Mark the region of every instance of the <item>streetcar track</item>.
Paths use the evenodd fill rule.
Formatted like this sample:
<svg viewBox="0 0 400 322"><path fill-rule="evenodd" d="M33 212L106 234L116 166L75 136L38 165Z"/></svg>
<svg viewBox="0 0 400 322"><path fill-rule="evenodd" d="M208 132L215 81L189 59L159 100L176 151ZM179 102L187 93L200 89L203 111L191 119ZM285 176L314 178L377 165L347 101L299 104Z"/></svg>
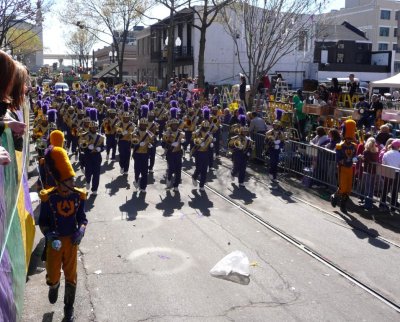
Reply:
<svg viewBox="0 0 400 322"><path fill-rule="evenodd" d="M333 262L326 258L321 254L303 243L288 233L262 218L243 205L222 193L212 188L209 184L205 184L205 187L214 194L227 202L253 220L257 222L303 252L327 267L334 271L342 277L360 288L385 304L400 314L400 305L390 299L371 286L369 286ZM187 171L182 169L182 173L189 177L193 176ZM309 203L299 198L296 199L308 205ZM265 183L252 176L250 176L264 185ZM372 236L370 237L378 238L386 242L383 238ZM400 246L394 243L387 242L397 247ZM329 214L329 212L321 210L325 213ZM356 227L353 228L363 231ZM315 208L319 210L321 208L317 207ZM337 217L332 214L332 216Z"/></svg>

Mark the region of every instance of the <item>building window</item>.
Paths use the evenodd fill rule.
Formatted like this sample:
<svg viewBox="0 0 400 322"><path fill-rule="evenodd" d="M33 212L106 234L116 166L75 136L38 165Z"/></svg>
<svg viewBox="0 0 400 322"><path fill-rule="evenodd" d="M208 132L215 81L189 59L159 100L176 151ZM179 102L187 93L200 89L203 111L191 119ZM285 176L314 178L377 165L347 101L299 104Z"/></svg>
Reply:
<svg viewBox="0 0 400 322"><path fill-rule="evenodd" d="M397 51L398 47L397 44L393 44L393 50L396 51Z"/></svg>
<svg viewBox="0 0 400 322"><path fill-rule="evenodd" d="M343 63L344 61L344 54L342 53L338 53L337 56L337 63Z"/></svg>
<svg viewBox="0 0 400 322"><path fill-rule="evenodd" d="M388 44L386 43L379 43L378 46L378 50L383 51L389 50L388 49Z"/></svg>
<svg viewBox="0 0 400 322"><path fill-rule="evenodd" d="M307 31L303 30L301 30L300 32L299 30L298 43L298 51L306 51L308 47L307 36Z"/></svg>
<svg viewBox="0 0 400 322"><path fill-rule="evenodd" d="M390 36L389 35L389 32L390 28L388 27L380 27L379 32L379 36L386 37Z"/></svg>
<svg viewBox="0 0 400 322"><path fill-rule="evenodd" d="M381 12L380 19L385 20L390 20L391 11L389 10L381 10Z"/></svg>
<svg viewBox="0 0 400 322"><path fill-rule="evenodd" d="M394 37L397 37L398 32L398 28L394 28Z"/></svg>
<svg viewBox="0 0 400 322"><path fill-rule="evenodd" d="M394 72L400 72L400 62L394 62Z"/></svg>
<svg viewBox="0 0 400 322"><path fill-rule="evenodd" d="M398 20L400 20L400 11L396 11L395 15L395 19Z"/></svg>

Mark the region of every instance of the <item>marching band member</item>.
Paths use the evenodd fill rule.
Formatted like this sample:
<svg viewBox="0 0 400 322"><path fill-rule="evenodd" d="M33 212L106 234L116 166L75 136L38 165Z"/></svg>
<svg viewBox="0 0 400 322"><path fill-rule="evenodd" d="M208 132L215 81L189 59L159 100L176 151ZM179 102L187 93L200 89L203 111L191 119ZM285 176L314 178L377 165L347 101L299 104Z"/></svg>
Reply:
<svg viewBox="0 0 400 322"><path fill-rule="evenodd" d="M209 168L213 170L214 156L214 151L216 156L220 155L219 154L219 149L220 129L221 123L218 114L218 108L216 105L212 107L212 112L210 126L210 131L213 136L214 140L214 143L212 148L210 148L209 163Z"/></svg>
<svg viewBox="0 0 400 322"><path fill-rule="evenodd" d="M169 189L173 186L175 192L179 191L178 187L181 181L182 159L182 151L181 144L185 141L184 137L185 137L184 133L179 129L179 121L177 118L177 114L178 110L175 108L171 108L170 113L170 119L167 124L168 128L163 135L163 146L166 151L166 158L168 166L167 175L167 188ZM172 182L172 177L174 174L174 179Z"/></svg>
<svg viewBox="0 0 400 322"><path fill-rule="evenodd" d="M266 143L270 159L270 167L269 171L273 178L273 181L276 181L277 177L279 160L279 156L281 149L283 146L285 137L281 127L281 124L279 120L275 120L273 123L273 128L266 133L265 142Z"/></svg>
<svg viewBox="0 0 400 322"><path fill-rule="evenodd" d="M101 153L104 149L104 136L98 133L98 126L99 128L97 112L96 108L91 108L89 112L91 121L90 123L89 130L86 134L82 135L81 144L81 148L83 149L85 157L85 170L86 188L87 190L91 189L93 195L97 195L98 186L99 186L101 164L102 160Z"/></svg>
<svg viewBox="0 0 400 322"><path fill-rule="evenodd" d="M67 149L66 147L67 153L71 147L72 154L76 152L76 145L74 144L78 143L74 140L73 130L75 122L76 117L75 110L74 106L72 104L67 108L67 112L68 113L64 114L64 122L66 127L66 131Z"/></svg>
<svg viewBox="0 0 400 322"><path fill-rule="evenodd" d="M230 139L228 143L228 147L232 150L232 154L233 168L231 172L232 181L237 174L238 176L239 187L243 187L246 185L244 183L247 163L254 145L254 141L249 137L249 129L246 124L246 117L240 114L239 119L241 125L240 130L240 134L235 136Z"/></svg>
<svg viewBox="0 0 400 322"><path fill-rule="evenodd" d="M115 161L116 155L116 126L119 121L118 116L117 118L116 103L113 99L110 103L110 107L108 110L108 115L104 120L102 126L104 130L106 137L106 160L109 160L109 154L112 149L112 153L111 160Z"/></svg>
<svg viewBox="0 0 400 322"><path fill-rule="evenodd" d="M129 104L126 100L123 105L124 111L122 114L122 121L118 123L116 132L118 137L119 162L120 168L120 174L128 174L129 167L130 163L131 153L131 147L132 133L134 132L135 128L134 124L131 121L131 115L129 111Z"/></svg>
<svg viewBox="0 0 400 322"><path fill-rule="evenodd" d="M60 284L61 270L63 270L65 278L64 309L64 321L70 322L74 320L74 308L77 280L77 256L78 246L84 236L87 223L85 208L86 192L75 187L74 182L75 173L66 152L63 148L56 146L50 146L45 157L45 162L57 185L49 189L40 191L41 204L40 208L39 225L42 232L46 238L46 246L45 250L46 262L46 282L49 287L48 298L51 304L56 303Z"/></svg>
<svg viewBox="0 0 400 322"><path fill-rule="evenodd" d="M155 159L157 142L157 138L159 129L159 125L155 120L154 102L150 101L148 105L149 109L148 118L149 125L148 123L148 131L150 131L153 135L153 140L151 148L149 148L149 173L154 173L153 168L155 163Z"/></svg>
<svg viewBox="0 0 400 322"><path fill-rule="evenodd" d="M55 109L51 109L47 111L48 119L48 132L46 136L46 140L50 140L49 139L51 132L57 130L57 110Z"/></svg>
<svg viewBox="0 0 400 322"><path fill-rule="evenodd" d="M40 115L38 115L37 122L33 129L32 138L35 142L36 141L40 139L47 134L48 130L48 118L47 116L48 106L46 102L45 104L43 104L41 109L42 111Z"/></svg>
<svg viewBox="0 0 400 322"><path fill-rule="evenodd" d="M48 189L56 186L56 182L53 176L50 172L48 167L46 165L44 154L38 161L39 169L39 176L37 184L38 190L44 189ZM49 140L49 145L56 147L64 148L64 133L58 130L55 130L50 133Z"/></svg>
<svg viewBox="0 0 400 322"><path fill-rule="evenodd" d="M356 122L353 120L345 120L343 130L343 135L344 141L336 145L336 160L338 167L338 188L336 192L331 196L330 200L333 207L337 206L338 201L340 201L340 208L342 212L347 213L347 202L351 193L352 189L353 177L353 163L357 162L356 154L357 146L355 142Z"/></svg>
<svg viewBox="0 0 400 322"><path fill-rule="evenodd" d="M162 101L163 96L162 95L158 95L157 98L158 100L156 106L155 119L156 121L159 125L159 139L163 138L162 137L162 134L164 131L166 123L168 118L167 113L167 111Z"/></svg>
<svg viewBox="0 0 400 322"><path fill-rule="evenodd" d="M139 122L139 128L133 133L132 138L133 150L134 168L135 176L134 185L136 189L139 187L140 192L145 192L147 187L147 183L149 160L149 149L152 145L153 138L153 134L147 130L148 122L147 115L148 117L148 106L144 104L141 108L141 114ZM140 180L140 186L139 183L139 178Z"/></svg>
<svg viewBox="0 0 400 322"><path fill-rule="evenodd" d="M192 182L194 186L197 186L197 179L200 175L200 190L203 191L205 190L204 186L206 181L207 176L207 172L209 164L209 150L213 145L213 137L210 131L210 123L209 119L210 113L208 107L205 107L203 111L203 116L204 120L202 121L201 126L193 135L194 146L191 151L191 155L195 156L195 169L194 173L192 177Z"/></svg>
<svg viewBox="0 0 400 322"><path fill-rule="evenodd" d="M195 114L194 108L193 108L191 100L187 100L186 104L187 106L187 115L183 118L184 124L185 142L183 145L184 150L186 150L189 145L191 150L193 146L192 136L194 131L195 131L198 118Z"/></svg>

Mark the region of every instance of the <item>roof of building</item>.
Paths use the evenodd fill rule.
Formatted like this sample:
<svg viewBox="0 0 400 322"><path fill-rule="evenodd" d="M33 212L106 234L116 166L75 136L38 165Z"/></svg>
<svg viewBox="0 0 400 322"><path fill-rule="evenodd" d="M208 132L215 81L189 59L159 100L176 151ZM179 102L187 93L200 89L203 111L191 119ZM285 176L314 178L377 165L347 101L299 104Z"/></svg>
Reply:
<svg viewBox="0 0 400 322"><path fill-rule="evenodd" d="M372 42L366 38L365 33L360 30L349 23L345 21L340 25L326 25L322 26L323 29L324 30L317 35L317 40L322 40L326 42L331 41L337 42L338 41L349 41L368 42Z"/></svg>

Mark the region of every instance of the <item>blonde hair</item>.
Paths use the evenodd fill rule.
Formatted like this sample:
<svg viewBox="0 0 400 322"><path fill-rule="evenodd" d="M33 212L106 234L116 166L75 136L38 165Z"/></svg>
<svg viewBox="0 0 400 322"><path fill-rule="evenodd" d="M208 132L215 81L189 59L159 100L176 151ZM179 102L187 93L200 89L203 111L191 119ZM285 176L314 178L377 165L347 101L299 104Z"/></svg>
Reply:
<svg viewBox="0 0 400 322"><path fill-rule="evenodd" d="M391 144L394 140L394 138L390 138L386 141L385 148L386 151L391 148Z"/></svg>
<svg viewBox="0 0 400 322"><path fill-rule="evenodd" d="M372 137L370 137L366 142L364 147L365 151L374 152L378 152L378 149L376 145L376 140Z"/></svg>
<svg viewBox="0 0 400 322"><path fill-rule="evenodd" d="M15 74L15 64L12 58L8 54L1 50L0 51L0 69L1 73L0 82L0 102L11 103L10 91L11 91Z"/></svg>
<svg viewBox="0 0 400 322"><path fill-rule="evenodd" d="M16 65L14 81L13 80L13 85L10 95L11 93L12 101L12 107L16 109L20 109L18 108L23 104L25 97L25 90L26 82L28 78L28 73L26 67L19 62L16 62L15 65Z"/></svg>

